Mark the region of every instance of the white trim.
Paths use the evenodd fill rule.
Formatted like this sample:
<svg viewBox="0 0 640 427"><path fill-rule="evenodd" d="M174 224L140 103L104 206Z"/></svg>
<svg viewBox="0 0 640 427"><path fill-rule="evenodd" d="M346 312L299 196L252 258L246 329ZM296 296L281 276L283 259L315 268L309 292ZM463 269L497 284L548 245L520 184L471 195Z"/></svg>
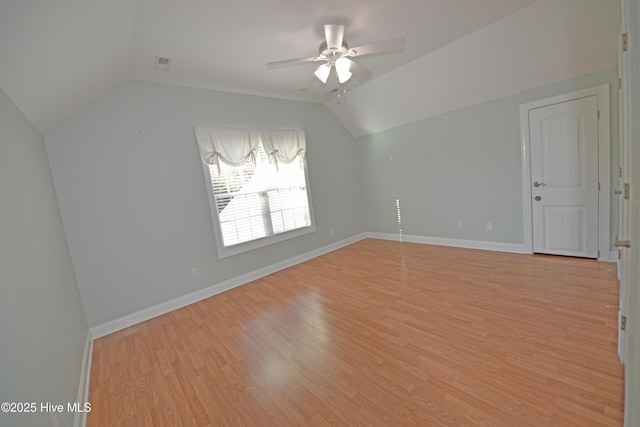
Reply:
<svg viewBox="0 0 640 427"><path fill-rule="evenodd" d="M530 147L528 111L533 109L595 95L600 113L600 118L598 124L598 164L599 180L601 187L598 198L599 208L598 219L599 223L598 246L600 254L599 260L604 261L610 260L610 152L610 114L609 83L527 103L520 105L521 156L522 172L523 222L524 253L533 253L533 227L532 220Z"/></svg>
<svg viewBox="0 0 640 427"><path fill-rule="evenodd" d="M366 232L293 257L275 264L255 270L210 286L200 290L156 305L99 325L90 328L91 335L96 339L145 321L183 307L274 273L357 242L367 237Z"/></svg>
<svg viewBox="0 0 640 427"><path fill-rule="evenodd" d="M93 339L91 331L87 331L84 348L78 389L78 393L76 402L83 406L85 402L89 402L90 379L92 358L93 346ZM86 412L80 412L75 414L73 425L75 427L82 427L86 426Z"/></svg>
<svg viewBox="0 0 640 427"><path fill-rule="evenodd" d="M522 254L528 254L524 244L458 239L426 236L408 235L402 235L391 233L365 232L314 250L304 253L272 265L246 273L200 290L156 305L90 328L91 336L96 339L175 310L250 282L357 242L367 238L423 244ZM85 396L81 399L79 394L79 402L87 401L89 379L87 374L90 370L92 343L90 349L85 348L85 357L89 359L83 362L83 375L86 375L86 389ZM611 263L617 258L617 252L612 251L610 255Z"/></svg>
<svg viewBox="0 0 640 427"><path fill-rule="evenodd" d="M391 233L384 233L370 232L366 233L367 237L376 239L398 241L442 246L446 246L473 249L486 250L492 251L514 253L525 253L524 245L498 242L480 241L423 236L407 235L402 235Z"/></svg>

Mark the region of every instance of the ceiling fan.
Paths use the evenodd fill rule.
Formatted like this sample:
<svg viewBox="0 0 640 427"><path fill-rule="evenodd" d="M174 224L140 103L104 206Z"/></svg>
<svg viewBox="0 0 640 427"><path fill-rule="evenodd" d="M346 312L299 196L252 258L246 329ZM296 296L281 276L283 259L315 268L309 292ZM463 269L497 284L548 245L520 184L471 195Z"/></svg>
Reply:
<svg viewBox="0 0 640 427"><path fill-rule="evenodd" d="M364 45L350 49L344 37L345 25L337 24L324 24L325 40L319 45L319 54L316 56L286 60L266 63L267 68L271 69L294 65L310 63L321 63L298 89L302 91L308 89L317 78L325 86L332 71L336 73L337 89L328 93L333 93L340 90L342 85L346 84L352 76L363 82L371 78L372 72L351 59L365 56L400 52L404 50L406 43L405 37L401 37Z"/></svg>

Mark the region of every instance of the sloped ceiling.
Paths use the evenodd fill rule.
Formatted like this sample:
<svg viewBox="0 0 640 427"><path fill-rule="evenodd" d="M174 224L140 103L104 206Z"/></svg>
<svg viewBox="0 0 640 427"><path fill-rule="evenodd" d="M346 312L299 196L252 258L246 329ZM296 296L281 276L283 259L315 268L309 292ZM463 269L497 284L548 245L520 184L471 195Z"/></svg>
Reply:
<svg viewBox="0 0 640 427"><path fill-rule="evenodd" d="M580 75L616 66L618 58L618 22L619 10L615 1L585 0L547 0L541 1L444 46L348 93L346 101L338 104L335 99L325 104L354 136L358 137L549 84Z"/></svg>
<svg viewBox="0 0 640 427"><path fill-rule="evenodd" d="M123 79L137 79L325 104L355 137L526 89L616 64L618 1L612 0L349 0L310 1L306 0L239 0L231 3L207 0L7 0L0 3L0 86L41 132L63 120ZM360 63L375 73L372 79L362 84L353 79L349 82L347 101L339 104L325 94L331 89L316 83L305 93L296 89L314 69L311 64L267 71L266 62L315 55L323 38L322 25L334 22L346 24L346 38L350 47L404 35L408 42L405 52L359 59ZM169 72L152 69L156 55L174 58Z"/></svg>

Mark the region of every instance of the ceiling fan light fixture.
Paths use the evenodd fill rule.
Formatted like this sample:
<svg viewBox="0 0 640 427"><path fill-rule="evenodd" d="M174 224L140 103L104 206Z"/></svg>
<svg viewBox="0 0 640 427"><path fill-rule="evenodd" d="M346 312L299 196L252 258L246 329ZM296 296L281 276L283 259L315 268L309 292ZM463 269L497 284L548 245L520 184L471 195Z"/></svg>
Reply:
<svg viewBox="0 0 640 427"><path fill-rule="evenodd" d="M336 72L338 79L339 83L342 84L346 82L351 78L352 74L350 71L351 62L348 58L342 57L335 61Z"/></svg>
<svg viewBox="0 0 640 427"><path fill-rule="evenodd" d="M325 87L334 67L335 69L335 78L338 90L342 89L343 85L349 81L353 75L361 82L366 82L373 74L355 60L365 56L401 52L405 49L406 41L404 37L400 37L350 48L344 37L344 24L328 24L324 26L325 40L320 43L318 50L318 55L314 56L266 63L268 70L293 65L322 62L307 78L298 90L303 91L309 89L315 81L316 77ZM344 92L340 97L344 100ZM335 90L328 93L334 94Z"/></svg>
<svg viewBox="0 0 640 427"><path fill-rule="evenodd" d="M327 63L320 65L314 72L315 76L325 85L327 81L331 70L331 66Z"/></svg>

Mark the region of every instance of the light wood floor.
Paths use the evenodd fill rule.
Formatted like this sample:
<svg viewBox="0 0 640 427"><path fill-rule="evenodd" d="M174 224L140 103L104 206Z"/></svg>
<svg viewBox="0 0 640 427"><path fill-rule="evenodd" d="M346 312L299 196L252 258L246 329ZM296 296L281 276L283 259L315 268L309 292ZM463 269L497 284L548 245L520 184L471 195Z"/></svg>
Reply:
<svg viewBox="0 0 640 427"><path fill-rule="evenodd" d="M94 341L88 426L132 425L177 426L349 426L621 426L623 410L623 370L616 353L618 296L615 264L573 258L508 254L368 239L144 323Z"/></svg>

